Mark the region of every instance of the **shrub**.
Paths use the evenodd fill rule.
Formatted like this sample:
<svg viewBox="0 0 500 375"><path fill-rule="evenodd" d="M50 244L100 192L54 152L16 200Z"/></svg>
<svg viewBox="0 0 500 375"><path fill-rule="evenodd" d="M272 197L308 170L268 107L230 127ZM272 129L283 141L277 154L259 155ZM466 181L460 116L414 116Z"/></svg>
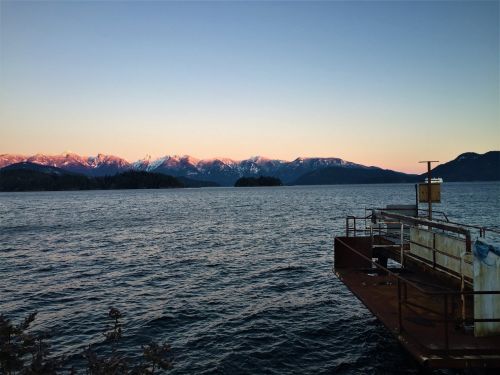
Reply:
<svg viewBox="0 0 500 375"><path fill-rule="evenodd" d="M29 314L20 324L16 325L0 313L0 374L10 375L14 374L31 375L43 374L48 375L62 373L66 361L64 357L50 356L50 346L46 340L49 336L48 332L30 333L29 328L36 318L37 312ZM134 375L159 374L172 368L173 362L171 347L165 343L159 344L154 342L142 347L142 357L139 364L135 363L127 357L118 353L116 347L122 336L122 325L120 320L123 316L118 309L111 307L107 315L114 322L110 331L104 333L105 343L111 345L111 350L109 354L99 356L90 344L81 355L86 359L85 374L92 375L101 375L124 374ZM78 369L72 368L65 371L71 374L78 374Z"/></svg>

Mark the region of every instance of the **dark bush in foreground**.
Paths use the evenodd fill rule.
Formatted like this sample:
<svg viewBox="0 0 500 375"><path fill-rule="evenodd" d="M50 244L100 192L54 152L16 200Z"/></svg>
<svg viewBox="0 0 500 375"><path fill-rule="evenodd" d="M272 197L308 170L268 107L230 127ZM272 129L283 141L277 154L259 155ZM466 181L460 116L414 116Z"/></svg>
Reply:
<svg viewBox="0 0 500 375"><path fill-rule="evenodd" d="M42 374L50 375L63 373L78 374L78 370L74 368L68 369L64 357L50 356L50 346L47 342L48 334L30 332L30 325L35 320L37 313L32 313L20 323L16 325L0 313L0 374L25 374L29 375ZM171 348L167 343L159 344L153 342L148 345L142 347L142 357L139 363L135 363L125 356L117 352L116 345L122 336L121 322L122 314L116 308L110 308L108 315L113 321L113 325L110 331L105 333L105 343L111 346L110 354L104 355L98 355L91 345L81 354L86 362L83 373L90 375L107 375L116 374L135 375L158 374L163 373L172 368L173 357L171 352Z"/></svg>

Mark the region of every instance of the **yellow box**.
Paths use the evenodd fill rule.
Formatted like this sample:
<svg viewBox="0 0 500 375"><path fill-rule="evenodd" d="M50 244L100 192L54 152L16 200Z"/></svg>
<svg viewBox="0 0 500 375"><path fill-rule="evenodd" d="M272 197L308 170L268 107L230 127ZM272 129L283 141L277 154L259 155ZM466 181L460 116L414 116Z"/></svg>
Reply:
<svg viewBox="0 0 500 375"><path fill-rule="evenodd" d="M431 183L431 193L432 203L440 203L441 201L441 184L437 183ZM419 202L423 203L427 203L429 198L428 197L428 184L426 183L420 183L419 186Z"/></svg>

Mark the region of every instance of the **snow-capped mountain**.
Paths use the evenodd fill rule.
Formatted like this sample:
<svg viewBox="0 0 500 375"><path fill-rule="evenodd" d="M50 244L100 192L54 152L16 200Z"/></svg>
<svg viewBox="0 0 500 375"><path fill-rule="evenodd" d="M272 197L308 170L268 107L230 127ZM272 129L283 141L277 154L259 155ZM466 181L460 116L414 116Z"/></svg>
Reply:
<svg viewBox="0 0 500 375"><path fill-rule="evenodd" d="M113 175L131 169L131 164L119 157L101 154L94 157L86 157L73 153L66 153L58 155L50 155L38 154L31 156L25 156L4 154L0 156L0 168L13 164L22 162L26 162L58 168L75 173L79 173L91 176L96 176Z"/></svg>
<svg viewBox="0 0 500 375"><path fill-rule="evenodd" d="M292 161L277 160L258 156L239 161L226 158L198 159L188 155L169 155L154 160L149 154L144 158L131 163L121 158L115 156L100 154L96 156L82 156L72 153L65 153L60 155L47 155L39 154L31 156L12 155L6 154L0 155L0 168L19 162L29 162L63 169L71 172L84 174L90 176L98 176L111 175L132 169L166 174L200 180L213 181L221 185L233 185L238 178L245 176L249 177L263 175L277 177L281 179L285 184L293 181L302 175L317 169L335 166L350 168L369 168L362 165L348 162L338 158L306 158L300 157Z"/></svg>
<svg viewBox="0 0 500 375"><path fill-rule="evenodd" d="M16 154L0 154L0 168L2 168L12 164L14 164L26 161L27 159L25 156Z"/></svg>
<svg viewBox="0 0 500 375"><path fill-rule="evenodd" d="M123 159L115 156L99 154L95 157L88 157L87 161L93 176L97 176L112 175L131 169L132 167L130 163Z"/></svg>
<svg viewBox="0 0 500 375"><path fill-rule="evenodd" d="M227 158L197 159L187 155L182 156L176 155L171 156L167 156L154 160L147 158L141 160L133 164L134 168L154 172L170 174L176 176L184 176L189 178L216 182L222 185L232 185L239 178L245 176L249 177L263 175L277 177L286 183L291 182L303 174L319 168L338 166L349 168L369 168L365 166L345 161L338 158L298 158L292 161L288 161L273 159L257 156L247 159L239 161Z"/></svg>
<svg viewBox="0 0 500 375"><path fill-rule="evenodd" d="M110 155L82 156L72 153L65 153L58 155L48 155L40 154L29 156L10 154L0 154L0 169L10 165L21 163L32 163L90 176L112 175L129 170L136 170L160 173L197 180L214 182L220 185L232 186L239 177L256 177L261 175L280 178L285 184L321 184L387 182L407 182L422 179L426 176L408 175L375 167L370 167L346 161L338 158L300 157L292 161L277 160L258 156L239 161L226 158L199 159L186 155L182 156L174 155L154 159L148 155L144 158L131 163L122 158ZM456 159L433 168L433 175L444 178L445 181L500 181L500 151L491 151L484 154L466 153L459 155Z"/></svg>

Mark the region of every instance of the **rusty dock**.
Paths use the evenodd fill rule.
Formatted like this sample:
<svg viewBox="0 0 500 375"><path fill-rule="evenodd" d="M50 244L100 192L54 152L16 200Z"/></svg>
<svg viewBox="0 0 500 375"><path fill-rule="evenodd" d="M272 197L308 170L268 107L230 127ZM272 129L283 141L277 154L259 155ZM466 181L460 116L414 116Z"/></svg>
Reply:
<svg viewBox="0 0 500 375"><path fill-rule="evenodd" d="M500 368L500 256L492 252L487 254L487 261L476 256L475 246L479 246L487 233L497 230L453 223L443 219L430 219L419 216L418 206L396 206L366 210L364 215L346 217L346 235L336 236L334 246L335 274L350 290L385 326L414 358L427 368ZM479 240L473 241L477 233Z"/></svg>

